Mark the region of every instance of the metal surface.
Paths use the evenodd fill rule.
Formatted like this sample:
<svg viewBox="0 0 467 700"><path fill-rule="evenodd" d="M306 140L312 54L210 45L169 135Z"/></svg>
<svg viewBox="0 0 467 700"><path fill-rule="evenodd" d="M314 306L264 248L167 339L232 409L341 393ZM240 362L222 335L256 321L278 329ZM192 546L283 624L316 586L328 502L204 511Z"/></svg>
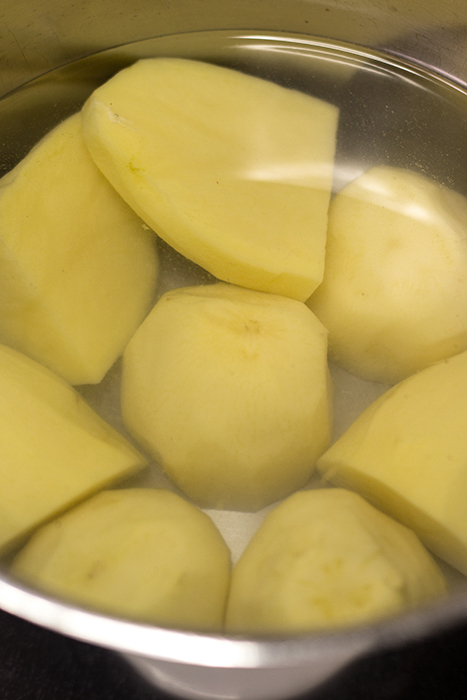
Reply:
<svg viewBox="0 0 467 700"><path fill-rule="evenodd" d="M465 49L467 41L467 5L461 0L379 0L209 0L84 0L3 0L0 11L0 95L33 78L68 62L106 48L155 36L208 29L258 29L302 33L359 44L366 47L383 49L413 59L463 81L467 81L467 61Z"/></svg>

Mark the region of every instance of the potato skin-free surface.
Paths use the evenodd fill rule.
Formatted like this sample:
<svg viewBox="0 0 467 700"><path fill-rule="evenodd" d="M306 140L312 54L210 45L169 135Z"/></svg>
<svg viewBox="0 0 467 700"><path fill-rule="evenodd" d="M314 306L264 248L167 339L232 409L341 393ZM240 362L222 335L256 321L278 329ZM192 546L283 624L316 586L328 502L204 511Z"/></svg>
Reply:
<svg viewBox="0 0 467 700"><path fill-rule="evenodd" d="M147 489L124 489L100 493L39 530L13 561L13 572L44 590L97 609L158 624L193 629L221 630L230 572L230 555L225 543L209 517L179 496L167 490Z"/></svg>
<svg viewBox="0 0 467 700"><path fill-rule="evenodd" d="M327 364L326 331L304 303L219 282L218 284L178 289L167 293L161 298L133 338L124 353L121 402L124 421L135 438L161 465L171 479L190 497L204 507L240 510L257 510L303 486L311 475L317 458L330 443L332 391Z"/></svg>
<svg viewBox="0 0 467 700"><path fill-rule="evenodd" d="M177 58L144 59L121 71L94 92L83 108L83 133L90 152L96 163L118 192L158 235L178 251L222 280L250 288L288 296L305 301L321 281L323 274L327 219L332 179L338 111L335 106L297 91L230 69L202 62Z"/></svg>
<svg viewBox="0 0 467 700"><path fill-rule="evenodd" d="M98 383L122 352L126 344L149 310L155 291L158 273L158 262L154 236L107 182L89 156L81 132L81 117L79 113L67 119L45 136L17 166L0 180L0 340L41 362L73 384Z"/></svg>
<svg viewBox="0 0 467 700"><path fill-rule="evenodd" d="M444 593L446 584L437 566L412 532L374 508L355 493L341 489L319 489L299 492L291 496L273 510L253 537L233 571L225 625L228 632L253 634L278 633L289 634L356 624L380 618L426 602Z"/></svg>
<svg viewBox="0 0 467 700"><path fill-rule="evenodd" d="M394 384L421 369L467 349L467 198L439 185L422 175L401 168L378 166L366 172L341 190L330 204L325 274L322 284L307 303L329 331L330 360L362 378L387 384Z"/></svg>
<svg viewBox="0 0 467 700"><path fill-rule="evenodd" d="M0 549L9 548L38 525L98 490L146 466L148 460L89 407L78 393L60 377L38 363L8 347L0 346Z"/></svg>
<svg viewBox="0 0 467 700"><path fill-rule="evenodd" d="M334 483L355 489L383 510L413 529L424 543L435 553L467 575L467 430L467 351L421 371L395 386L370 405L344 434L318 461L318 468L327 479Z"/></svg>

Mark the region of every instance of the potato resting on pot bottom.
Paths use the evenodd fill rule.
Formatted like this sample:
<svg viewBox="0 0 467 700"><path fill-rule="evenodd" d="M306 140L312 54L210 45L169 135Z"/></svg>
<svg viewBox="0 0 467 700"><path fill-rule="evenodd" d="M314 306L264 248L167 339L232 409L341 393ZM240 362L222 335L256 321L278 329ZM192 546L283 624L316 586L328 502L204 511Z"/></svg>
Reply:
<svg viewBox="0 0 467 700"><path fill-rule="evenodd" d="M201 506L234 510L257 510L304 486L312 474L316 460L330 443L332 393L326 357L326 331L306 305L296 300L221 283L177 289L163 295L124 351L121 399L123 419L135 439L151 454L177 486Z"/></svg>
<svg viewBox="0 0 467 700"><path fill-rule="evenodd" d="M384 617L431 600L445 592L446 586L443 576L429 554L411 531L377 510L357 494L341 489L317 489L298 492L290 496L272 511L252 539L233 570L226 619L226 630L232 633L295 633L354 624Z"/></svg>
<svg viewBox="0 0 467 700"><path fill-rule="evenodd" d="M163 625L218 632L222 626L230 572L230 552L210 518L194 506L170 491L144 488L104 491L41 528L17 555L12 566L13 573L48 592L98 610Z"/></svg>
<svg viewBox="0 0 467 700"><path fill-rule="evenodd" d="M438 556L467 576L467 351L415 373L383 394L365 410L349 428L318 460L318 469L329 482L356 490L377 506L415 531L422 541Z"/></svg>
<svg viewBox="0 0 467 700"><path fill-rule="evenodd" d="M79 113L66 119L43 138L18 165L0 179L0 340L47 366L73 384L98 383L116 360L149 310L154 297L159 267L155 235L118 195L95 165L86 149L81 132L81 117Z"/></svg>
<svg viewBox="0 0 467 700"><path fill-rule="evenodd" d="M385 166L372 168L345 186L333 199L330 205L324 280L307 303L328 330L330 359L348 371L367 380L393 384L430 365L467 349L467 197L440 185L425 176L407 169Z"/></svg>
<svg viewBox="0 0 467 700"><path fill-rule="evenodd" d="M246 634L295 633L355 624L387 616L426 602L444 593L447 586L436 564L412 532L375 509L356 494L340 489L307 490L295 493L273 509L250 542L230 576L230 552L209 516L176 494L163 489L134 488L102 492L39 529L13 560L12 573L49 593L102 612L176 628Z"/></svg>
<svg viewBox="0 0 467 700"><path fill-rule="evenodd" d="M59 376L30 358L4 345L0 346L0 551L9 551L23 538L44 522L100 489L105 488L147 466L148 459L88 405L77 391Z"/></svg>

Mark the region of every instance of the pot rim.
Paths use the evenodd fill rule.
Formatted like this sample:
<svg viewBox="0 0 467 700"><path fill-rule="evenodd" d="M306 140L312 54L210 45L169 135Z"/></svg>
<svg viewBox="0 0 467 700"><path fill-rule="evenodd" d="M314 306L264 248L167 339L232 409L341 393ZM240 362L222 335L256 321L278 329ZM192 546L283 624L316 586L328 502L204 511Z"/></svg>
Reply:
<svg viewBox="0 0 467 700"><path fill-rule="evenodd" d="M102 646L116 651L164 661L214 668L249 668L294 667L322 656L353 648L375 651L418 640L461 624L467 620L467 592L454 592L435 602L387 619L354 627L310 634L268 637L246 637L187 631L160 627L151 624L100 613L39 592L3 573L0 577L0 605L3 610L33 623L84 642Z"/></svg>
<svg viewBox="0 0 467 700"><path fill-rule="evenodd" d="M102 646L123 653L133 654L157 660L214 668L251 668L294 667L324 655L352 648L375 651L418 640L431 634L441 632L467 621L467 591L452 592L446 597L421 607L378 622L311 634L270 637L246 637L194 632L161 627L146 623L104 614L47 594L41 593L3 572L0 576L0 607L5 611L38 625L85 642ZM312 50L330 46L358 60L371 58L372 61L389 63L408 74L413 73L456 89L466 97L467 83L422 62L394 51L381 52L334 39L331 41L309 35L288 32L283 36L279 30L239 30L224 30L238 39L250 39L269 34L279 41L308 41ZM117 52L135 44L152 43L158 36L104 49L100 53ZM70 66L82 64L93 57L83 56L52 70L67 70ZM48 72L33 80L42 80ZM21 85L8 94L25 87ZM197 31L180 34L203 33Z"/></svg>

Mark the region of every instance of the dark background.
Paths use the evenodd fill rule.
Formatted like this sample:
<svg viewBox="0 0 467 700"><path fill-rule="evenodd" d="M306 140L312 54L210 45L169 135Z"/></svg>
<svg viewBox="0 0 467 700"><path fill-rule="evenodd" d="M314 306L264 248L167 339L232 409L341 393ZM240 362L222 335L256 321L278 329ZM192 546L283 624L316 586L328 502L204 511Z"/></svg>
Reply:
<svg viewBox="0 0 467 700"><path fill-rule="evenodd" d="M0 700L169 700L169 696L148 685L117 654L61 636L0 611ZM300 700L467 700L467 624L456 629L402 649L388 652L356 662L337 677L313 693L303 696Z"/></svg>

